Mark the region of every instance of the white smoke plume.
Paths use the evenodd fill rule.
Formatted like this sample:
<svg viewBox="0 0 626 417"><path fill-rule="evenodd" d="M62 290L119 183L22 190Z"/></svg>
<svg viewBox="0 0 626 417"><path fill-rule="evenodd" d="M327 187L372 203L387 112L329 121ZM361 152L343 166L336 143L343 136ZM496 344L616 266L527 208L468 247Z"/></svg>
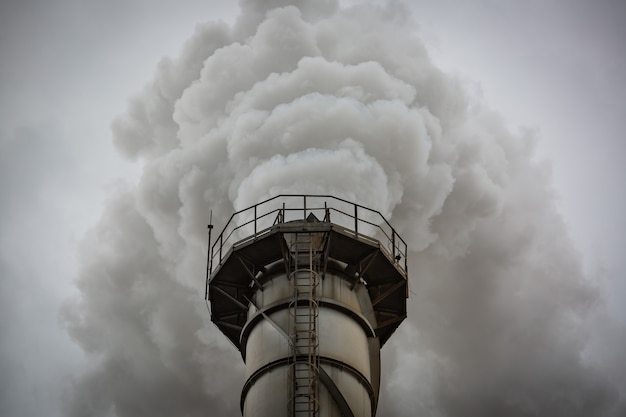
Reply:
<svg viewBox="0 0 626 417"><path fill-rule="evenodd" d="M413 34L411 17L401 3L341 8L336 1L244 1L236 24L212 23L199 26L177 59L162 59L154 80L130 102L128 111L113 122L114 142L125 156L142 159L145 168L138 186L121 186L112 196L103 216L82 244L79 299L69 302L65 311L68 331L94 361L90 370L77 378L67 401L68 416L238 416L243 373L239 354L210 322L203 298L209 210L218 229L231 213L279 193L329 193L381 211L409 244L410 297L409 317L383 350L383 380L378 416L625 416L625 369L617 351L600 342L594 326L602 312L602 292L596 283L585 275L555 206L548 167L534 161L532 132L510 133L500 118L466 93L461 84L432 65L421 41Z"/></svg>

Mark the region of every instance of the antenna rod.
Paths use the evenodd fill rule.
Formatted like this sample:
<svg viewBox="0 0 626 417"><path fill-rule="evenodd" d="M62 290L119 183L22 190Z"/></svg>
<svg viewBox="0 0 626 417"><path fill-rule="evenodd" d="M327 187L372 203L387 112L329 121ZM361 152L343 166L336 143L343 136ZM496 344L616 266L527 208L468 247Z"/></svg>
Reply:
<svg viewBox="0 0 626 417"><path fill-rule="evenodd" d="M208 289L209 279L210 267L211 245L211 233L213 228L212 221L212 209L210 212L210 218L208 228L208 237L207 260L207 266L205 286L205 300L208 300Z"/></svg>

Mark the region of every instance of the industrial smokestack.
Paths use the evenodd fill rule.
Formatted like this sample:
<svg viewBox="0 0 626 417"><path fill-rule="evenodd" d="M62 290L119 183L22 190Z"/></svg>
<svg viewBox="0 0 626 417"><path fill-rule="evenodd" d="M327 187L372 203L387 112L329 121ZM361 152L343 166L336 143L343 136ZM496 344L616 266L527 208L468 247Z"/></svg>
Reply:
<svg viewBox="0 0 626 417"><path fill-rule="evenodd" d="M380 382L380 349L406 317L407 279L407 245L380 213L336 197L313 195L282 195L267 200L234 214L211 248L207 262L207 293L211 302L211 319L240 351L246 366L246 379L241 396L241 410L244 417L315 416L373 417L376 413Z"/></svg>
<svg viewBox="0 0 626 417"><path fill-rule="evenodd" d="M600 292L585 274L558 211L547 167L536 162L533 133L511 133L503 121L455 79L434 66L415 31L416 26L401 2L343 7L332 1L249 1L242 1L238 22L201 24L176 59L163 59L152 82L130 102L128 110L113 123L114 141L125 155L142 160L143 173L138 183L115 189L100 220L81 245L80 296L69 304L65 314L68 331L89 356L92 368L78 376L67 403L67 415L109 417L236 416L240 407L232 393L241 390L245 369L226 338L208 322L198 272L205 267L207 208L209 202L219 228L235 212L281 193L330 194L380 211L408 243L412 276L408 318L382 351L383 363L378 411L379 417L525 415L575 416L624 415L623 380L603 370L621 372L622 354L616 342L592 341ZM239 227L231 242L255 235L254 224L229 223ZM264 319L249 330L276 335L276 330ZM270 292L243 288L252 302ZM332 212L331 223L346 225L349 218ZM214 274L226 267L214 259ZM595 355L595 346L607 348L607 354ZM359 224L359 237L371 233ZM618 340L621 333L614 331L609 340ZM284 220L303 220L304 213ZM244 400L252 401L252 387ZM314 213L323 222L323 210Z"/></svg>

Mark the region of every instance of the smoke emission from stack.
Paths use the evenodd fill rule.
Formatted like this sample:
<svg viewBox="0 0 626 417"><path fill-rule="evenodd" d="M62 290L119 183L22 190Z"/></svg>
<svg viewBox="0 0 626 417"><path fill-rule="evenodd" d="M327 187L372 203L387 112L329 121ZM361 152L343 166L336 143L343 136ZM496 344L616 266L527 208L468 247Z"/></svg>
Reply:
<svg viewBox="0 0 626 417"><path fill-rule="evenodd" d="M433 66L422 43L411 30L414 23L400 2L382 6L364 5L343 9L334 2L241 1L241 14L235 24L211 23L199 26L177 59L161 60L154 79L129 104L128 111L113 122L114 141L122 154L145 165L138 185L122 185L112 195L102 218L86 238L81 248L80 298L68 303L64 312L69 332L94 361L91 370L78 377L66 403L69 416L239 416L238 404L244 369L238 354L210 321L203 299L208 213L213 209L213 222L219 229L233 212L279 193L328 193L378 210L390 220L409 245L410 292L408 318L383 351L383 375L378 416L546 416L619 415L625 413L623 378L609 377L605 370L617 365L620 353L609 348L600 357L590 340L598 335L592 327L601 313L601 290L586 276L556 209L548 166L534 161L532 132L511 133L500 118L463 90L462 84Z"/></svg>

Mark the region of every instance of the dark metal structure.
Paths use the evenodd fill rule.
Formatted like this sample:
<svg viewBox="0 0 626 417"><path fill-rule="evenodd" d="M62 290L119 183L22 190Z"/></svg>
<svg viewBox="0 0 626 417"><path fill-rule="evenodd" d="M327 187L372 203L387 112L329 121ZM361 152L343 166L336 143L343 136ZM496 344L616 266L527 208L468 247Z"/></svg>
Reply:
<svg viewBox="0 0 626 417"><path fill-rule="evenodd" d="M407 280L407 245L379 212L335 197L324 195L280 195L233 214L208 252L206 294L211 306L211 319L240 351L246 366L246 380L240 397L243 416L371 417L375 415L380 381L380 349L406 316Z"/></svg>

